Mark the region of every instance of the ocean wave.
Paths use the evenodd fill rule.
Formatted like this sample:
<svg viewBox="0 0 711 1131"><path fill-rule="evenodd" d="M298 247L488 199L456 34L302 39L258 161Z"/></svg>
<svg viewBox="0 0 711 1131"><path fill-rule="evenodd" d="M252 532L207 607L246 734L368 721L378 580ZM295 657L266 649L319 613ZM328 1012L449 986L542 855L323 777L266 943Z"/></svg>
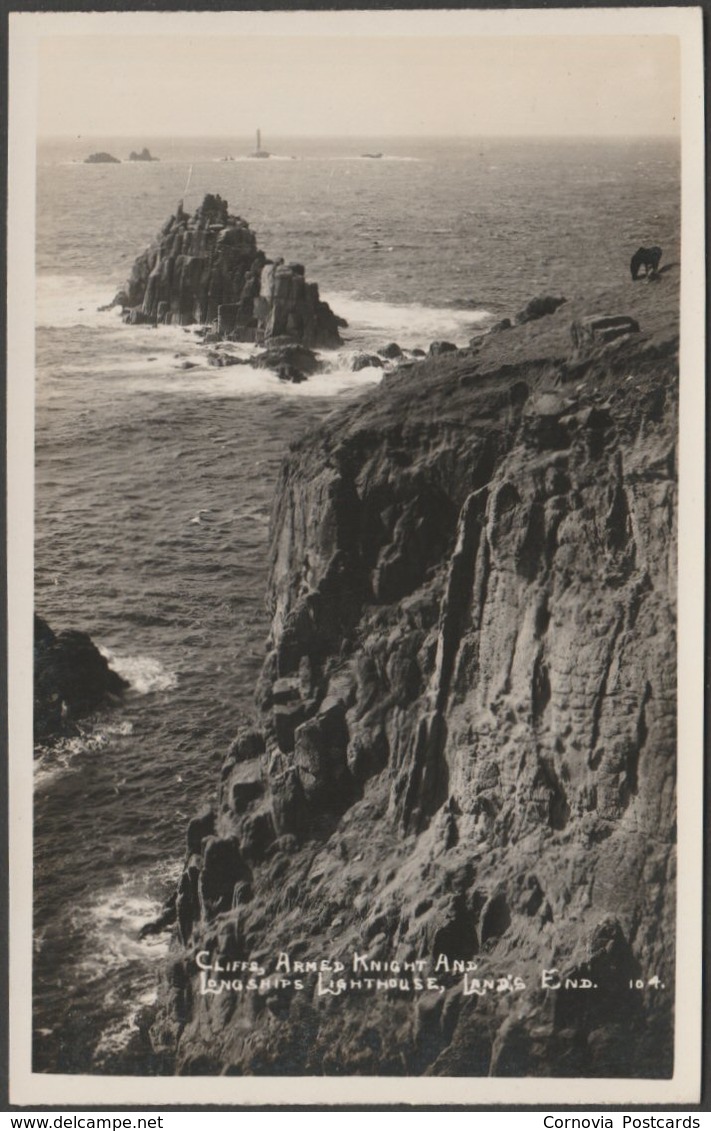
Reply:
<svg viewBox="0 0 711 1131"><path fill-rule="evenodd" d="M348 328L344 333L344 337L370 348L376 348L394 340L404 348L426 348L431 341L439 339L451 340L458 345L467 345L471 335L492 317L488 310L465 310L448 307L430 307L419 304L396 304L378 300L360 298L352 293L332 292L324 296L335 312L348 320Z"/></svg>
<svg viewBox="0 0 711 1131"><path fill-rule="evenodd" d="M311 376L306 383L299 385L290 385L280 382L284 387L283 391L288 395L303 395L322 398L332 397L346 394L367 385L377 384L382 380L383 370L378 368L366 368L355 373L347 367L335 365L324 372Z"/></svg>
<svg viewBox="0 0 711 1131"><path fill-rule="evenodd" d="M120 969L136 962L143 966L147 960L164 958L168 952L170 939L167 931L140 937L142 928L160 914L163 902L149 894L157 879L155 871L125 876L119 884L94 895L89 902L78 904L72 915L73 927L83 935L85 953L79 960L79 970L88 978L104 976L107 971ZM173 869L170 876L165 870L159 881L168 889L168 881L177 882L179 869ZM114 992L110 985L107 994ZM110 996L105 1004L112 1004Z"/></svg>
<svg viewBox="0 0 711 1131"><path fill-rule="evenodd" d="M72 752L66 748L61 750L48 750L40 749L35 758L33 769L33 778L35 790L41 791L51 784L59 777L70 771L72 767Z"/></svg>
<svg viewBox="0 0 711 1131"><path fill-rule="evenodd" d="M106 647L100 647L100 651L108 661L111 667L129 683L130 690L141 695L148 694L152 692L170 690L177 686L178 678L176 673L167 669L160 661L154 658L140 655L132 656L121 655Z"/></svg>
<svg viewBox="0 0 711 1131"><path fill-rule="evenodd" d="M81 733L70 737L60 738L47 747L39 746L36 751L33 769L34 788L38 791L42 791L58 778L73 772L81 765L80 755L94 755L102 752L113 739L119 737L129 737L133 732L133 723L129 720L109 721L103 720L94 722L90 720L83 724Z"/></svg>
<svg viewBox="0 0 711 1131"><path fill-rule="evenodd" d="M33 769L34 788L41 791L58 778L74 771L78 756L86 754L96 754L102 751L110 741L111 732L104 728L93 728L89 722L80 734L59 739L50 746L37 748Z"/></svg>
<svg viewBox="0 0 711 1131"><path fill-rule="evenodd" d="M120 321L120 307L105 312L97 309L111 302L121 283L107 281L104 285L95 279L83 276L37 274L35 289L35 320L38 328L65 328L80 326L103 328Z"/></svg>
<svg viewBox="0 0 711 1131"><path fill-rule="evenodd" d="M100 999L100 1008L107 1020L94 1050L93 1060L98 1063L125 1050L136 1033L136 1025L141 1009L156 1001L156 968L167 959L171 935L166 931L141 937L142 928L161 914L166 896L177 882L181 866L174 864L167 868L162 862L147 869L123 874L118 883L95 894L75 907L71 916L72 929L83 941L73 973L81 985L96 986Z"/></svg>
<svg viewBox="0 0 711 1131"><path fill-rule="evenodd" d="M95 380L107 380L160 375L163 381L190 369L210 370L206 353L197 337L184 335L179 327L160 326L151 330L147 327L133 328L120 323L116 325L109 323L103 330L100 340L88 343L86 348L76 349L70 357L69 350L55 352L42 344L37 355L37 368L41 378L47 375L51 378L82 377L88 374Z"/></svg>
<svg viewBox="0 0 711 1131"><path fill-rule="evenodd" d="M135 377L131 387L137 392L167 392L172 395L195 396L202 398L228 399L245 397L296 398L327 398L340 396L365 384L380 381L383 371L368 369L358 373L351 372L345 365L339 367L331 361L328 352L321 355L327 366L325 371L308 377L307 381L297 384L280 380L275 371L244 366L217 368L209 366L204 358L201 366L191 370L158 374L150 381L143 375Z"/></svg>
<svg viewBox="0 0 711 1131"><path fill-rule="evenodd" d="M62 966L63 993L71 1000L77 986L91 1002L87 1015L87 1035L95 1034L91 1062L96 1069L111 1064L112 1058L128 1050L137 1033L137 1024L141 1010L155 1002L158 970L167 959L171 936L167 930L141 937L142 928L161 914L167 898L175 889L182 865L174 860L167 867L162 857L149 866L119 871L105 886L90 890L67 907L61 923L62 934L76 940ZM63 1030L61 1023L36 1030L48 1036Z"/></svg>
<svg viewBox="0 0 711 1131"><path fill-rule="evenodd" d="M125 1052L133 1038L137 1036L139 1032L138 1022L141 1011L145 1005L153 1004L157 995L153 993L147 993L136 1008L131 1009L126 1017L122 1017L106 1026L101 1035L98 1042L93 1051L92 1061L94 1066L100 1069L106 1062L110 1063L112 1059Z"/></svg>
<svg viewBox="0 0 711 1131"><path fill-rule="evenodd" d="M105 723L102 727L103 734L108 738L115 736L124 737L130 736L133 732L133 724L129 719L114 723Z"/></svg>

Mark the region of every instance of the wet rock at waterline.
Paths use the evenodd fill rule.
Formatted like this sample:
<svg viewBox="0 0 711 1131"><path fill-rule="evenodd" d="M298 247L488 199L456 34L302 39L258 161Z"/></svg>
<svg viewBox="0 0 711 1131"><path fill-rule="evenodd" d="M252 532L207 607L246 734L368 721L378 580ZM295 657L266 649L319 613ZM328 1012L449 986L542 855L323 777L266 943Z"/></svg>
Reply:
<svg viewBox="0 0 711 1131"><path fill-rule="evenodd" d="M108 662L86 633L73 630L64 630L56 634L42 617L34 615L34 730L36 740L44 740L64 734L74 733L76 720L103 706L116 703L129 684L111 668Z"/></svg>
<svg viewBox="0 0 711 1131"><path fill-rule="evenodd" d="M430 344L428 352L429 356L437 356L446 353L456 351L457 347L454 343L444 340L437 340Z"/></svg>
<svg viewBox="0 0 711 1131"><path fill-rule="evenodd" d="M383 368L383 359L379 356L375 354L361 353L356 353L350 360L350 369L354 372L358 372L366 368Z"/></svg>

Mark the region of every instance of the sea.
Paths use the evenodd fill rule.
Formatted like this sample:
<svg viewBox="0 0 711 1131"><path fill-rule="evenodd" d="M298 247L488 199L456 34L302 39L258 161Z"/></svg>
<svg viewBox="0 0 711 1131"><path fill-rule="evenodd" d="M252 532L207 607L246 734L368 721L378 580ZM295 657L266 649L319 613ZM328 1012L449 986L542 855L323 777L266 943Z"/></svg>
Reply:
<svg viewBox="0 0 711 1131"><path fill-rule="evenodd" d="M396 343L411 350L442 338L463 346L493 319L512 315L537 293L571 297L603 291L628 277L630 255L640 245L660 244L667 262L679 254L681 153L675 139L264 138L270 159L250 160L250 138L44 138L38 144L36 199L36 411L35 556L36 609L53 627L86 630L130 686L122 704L84 721L79 735L34 752L34 1070L47 1073L146 1074L161 1071L137 1035L169 951L169 932L140 939L140 927L157 915L181 872L188 819L215 799L221 758L238 728L251 717L253 692L269 628L264 602L270 510L278 469L293 439L379 384L382 369L350 370L353 353ZM211 368L192 328L126 326L117 309L101 311L127 279L134 261L182 199L191 212L207 192L218 193L249 223L267 255L301 262L335 312L348 320L342 349L323 353L324 372L297 386L250 367ZM121 159L121 164L85 164L85 157L102 149ZM159 161L127 162L128 153L145 145Z"/></svg>

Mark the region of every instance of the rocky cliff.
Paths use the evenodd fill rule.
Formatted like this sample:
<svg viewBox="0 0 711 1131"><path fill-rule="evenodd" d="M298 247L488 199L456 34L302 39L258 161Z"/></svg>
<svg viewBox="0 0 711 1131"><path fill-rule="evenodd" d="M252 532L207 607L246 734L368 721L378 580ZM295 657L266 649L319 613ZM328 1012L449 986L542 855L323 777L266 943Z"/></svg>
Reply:
<svg viewBox="0 0 711 1131"><path fill-rule="evenodd" d="M218 195L207 194L192 216L184 211L182 201L149 248L136 259L129 280L113 301L124 308L126 320L136 323L171 323L175 324L214 323L217 334L229 340L270 344L279 338L315 348L331 348L340 345L339 326L345 325L320 298L317 284L306 282L303 264L285 264L283 259L270 260L257 246L256 237L244 219L228 212L228 204Z"/></svg>
<svg viewBox="0 0 711 1131"><path fill-rule="evenodd" d="M64 630L56 634L43 618L34 614L34 734L37 741L45 741L77 732L76 720L98 709L117 702L128 686L127 682L109 667L108 662L87 634L74 630Z"/></svg>
<svg viewBox="0 0 711 1131"><path fill-rule="evenodd" d="M490 335L475 346L411 364L292 447L284 466L274 508L268 600L274 621L258 693L259 724L237 736L224 762L217 806L190 822L185 868L175 903L177 938L150 1039L184 1073L668 1076L672 1069L674 951L677 280L673 271L659 281L565 306L546 318ZM625 332L606 336L607 318L628 315Z"/></svg>

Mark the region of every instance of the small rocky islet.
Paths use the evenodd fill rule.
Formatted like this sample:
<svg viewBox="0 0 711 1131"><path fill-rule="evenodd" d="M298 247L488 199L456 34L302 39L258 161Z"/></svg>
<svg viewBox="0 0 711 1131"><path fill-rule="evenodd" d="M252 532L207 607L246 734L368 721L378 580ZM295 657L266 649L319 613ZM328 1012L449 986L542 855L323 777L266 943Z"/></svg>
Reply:
<svg viewBox="0 0 711 1131"><path fill-rule="evenodd" d="M140 151L131 151L128 160L132 162L155 162L160 160L159 158L152 155L147 147L143 147Z"/></svg>
<svg viewBox="0 0 711 1131"><path fill-rule="evenodd" d="M55 632L42 616L34 614L34 735L37 742L43 743L78 733L78 720L103 708L118 705L129 684L111 667L87 633L70 628Z"/></svg>
<svg viewBox="0 0 711 1131"><path fill-rule="evenodd" d="M105 151L99 151L89 155L84 159L84 163L89 164L116 164L121 163L120 159Z"/></svg>
<svg viewBox="0 0 711 1131"><path fill-rule="evenodd" d="M110 153L105 151L98 151L91 154L84 159L84 163L91 164L117 164L122 163L120 158L116 157ZM131 151L127 160L130 162L156 162L161 159L150 154L150 150L146 147L139 151Z"/></svg>
<svg viewBox="0 0 711 1131"><path fill-rule="evenodd" d="M133 324L213 325L217 335L231 341L265 344L284 337L310 348L333 348L342 344L339 329L345 325L320 298L317 284L306 282L304 265L269 259L257 246L256 237L246 221L228 211L228 204L218 194L207 194L192 216L186 212L181 201L149 248L136 259L130 278L113 302L123 308L125 320Z"/></svg>
<svg viewBox="0 0 711 1131"><path fill-rule="evenodd" d="M648 287L627 279L618 288L586 299L540 296L463 347L433 342L426 357L404 357L395 342L373 355L398 366L290 448L278 484L272 517L267 598L272 624L251 727L240 732L224 756L216 804L189 822L182 879L155 927L175 932L157 1003L140 1016L140 1039L169 1071L193 1075L314 1074L614 1077L666 1077L673 1064L673 1004L656 986L673 980L675 925L675 631L678 396L678 272L673 264ZM190 219L179 207L117 297L131 322L208 323L211 333L273 349L307 350L335 343L342 326L299 266L267 261L246 224L210 196ZM344 971L350 987L341 994L292 977L296 962ZM436 991L418 983L418 971L439 981ZM265 974L251 989L239 970ZM308 356L294 353L285 365L309 366Z"/></svg>

